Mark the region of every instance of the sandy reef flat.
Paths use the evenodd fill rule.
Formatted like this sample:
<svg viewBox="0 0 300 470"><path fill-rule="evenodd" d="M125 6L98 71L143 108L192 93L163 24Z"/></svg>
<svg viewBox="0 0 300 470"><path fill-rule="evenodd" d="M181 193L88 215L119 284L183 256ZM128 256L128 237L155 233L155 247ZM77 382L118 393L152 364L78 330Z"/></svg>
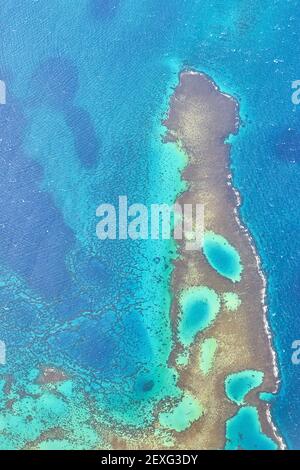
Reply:
<svg viewBox="0 0 300 470"><path fill-rule="evenodd" d="M224 384L228 375L245 370L255 370L263 372L263 382L246 396L246 403L257 408L263 433L271 438L280 447L282 443L270 418L269 405L258 398L260 392L276 392L278 384L278 374L267 321L265 298L266 283L260 267L260 262L250 235L239 219L238 209L240 202L239 195L232 185L232 178L230 168L230 144L225 142L231 134L237 134L240 125L239 108L236 100L220 91L214 82L204 74L186 70L180 74L180 82L171 98L169 114L164 123L168 130L167 141L176 142L188 156L188 163L182 175L189 187L176 201L182 205L188 203L194 204L201 203L205 205L205 231L213 232L225 238L239 253L243 268L240 282L235 282L221 275L210 266L202 251L186 251L184 243L179 244L180 257L176 260L172 281L172 288L174 299L171 313L176 337L180 321L180 295L187 289L193 286L205 286L217 292L220 297L229 292L237 294L241 302L235 313L230 313L223 301L218 317L210 326L199 333L190 348L189 360L186 365L179 367L180 377L180 386L198 398L204 410L204 415L185 432L178 435L176 439L176 446L184 448L216 449L225 447L226 422L238 412L238 407L226 396ZM214 338L218 345L213 366L209 374L202 374L199 367L199 348L207 338ZM170 363L176 368L176 358L182 351L182 346L178 340Z"/></svg>

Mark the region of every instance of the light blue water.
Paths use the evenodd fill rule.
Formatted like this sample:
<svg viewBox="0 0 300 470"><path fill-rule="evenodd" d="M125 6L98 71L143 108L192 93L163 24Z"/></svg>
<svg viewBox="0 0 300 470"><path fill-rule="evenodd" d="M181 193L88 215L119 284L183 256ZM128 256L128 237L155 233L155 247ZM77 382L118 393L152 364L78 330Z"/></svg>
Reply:
<svg viewBox="0 0 300 470"><path fill-rule="evenodd" d="M206 258L209 263L218 273L234 282L239 282L241 279L241 275L243 268L239 253L224 237L213 232L207 232L204 236L203 247L203 251Z"/></svg>
<svg viewBox="0 0 300 470"><path fill-rule="evenodd" d="M248 393L254 388L258 387L262 384L264 376L264 372L253 370L245 370L232 374L226 377L225 384L225 390L227 395L230 400L239 405L244 405L244 400Z"/></svg>
<svg viewBox="0 0 300 470"><path fill-rule="evenodd" d="M227 450L277 450L277 446L270 438L263 434L259 421L258 413L255 407L246 406L241 408L234 417L227 422L226 431L227 440L226 447Z"/></svg>
<svg viewBox="0 0 300 470"><path fill-rule="evenodd" d="M14 374L13 396L18 397L19 389L36 389L32 372L41 362L63 367L73 374L74 386L78 388L76 409L81 408L83 388L91 394L104 423L143 425L151 421L151 410L162 397L178 395L177 377L167 364L172 345L169 317L170 297L169 293L170 261L175 255L174 247L165 242L155 243L99 242L95 236L95 208L102 202L116 203L119 195L127 194L131 202L172 202L180 187L178 168L182 165L171 148L162 144L157 130L179 70L186 65L211 74L222 89L238 97L245 125L235 139L232 154L234 182L243 196L242 216L253 234L269 281L268 299L276 349L278 353L282 383L280 392L272 406L274 418L290 447L299 448L300 405L298 393L300 373L291 361L291 343L300 336L299 305L300 280L299 263L299 109L291 104L291 82L299 77L300 44L298 22L299 0L264 3L258 0L196 0L192 1L84 0L62 2L55 0L7 0L0 9L0 78L7 82L8 103L0 108L1 218L0 261L0 338L7 343L7 365L2 372ZM22 447L27 435L17 437L13 422L3 447ZM85 442L74 436L74 445L91 447L98 445L87 429ZM88 419L87 415L74 418L74 429L80 428ZM26 423L26 407L14 412ZM51 427L53 419L50 415L42 424L43 430ZM57 418L63 427L73 411ZM28 439L34 439L40 424L39 420ZM106 445L98 435L98 444Z"/></svg>
<svg viewBox="0 0 300 470"><path fill-rule="evenodd" d="M180 297L180 314L178 332L179 339L182 344L187 347L191 345L199 332L203 331L211 325L219 313L221 304L219 297L215 291L206 287L201 286L197 287L193 287L183 291Z"/></svg>

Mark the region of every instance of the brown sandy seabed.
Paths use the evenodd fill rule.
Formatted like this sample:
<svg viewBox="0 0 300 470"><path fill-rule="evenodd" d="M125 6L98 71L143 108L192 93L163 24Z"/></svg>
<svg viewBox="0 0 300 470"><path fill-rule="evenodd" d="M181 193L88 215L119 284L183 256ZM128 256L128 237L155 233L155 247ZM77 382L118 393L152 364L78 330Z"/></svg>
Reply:
<svg viewBox="0 0 300 470"><path fill-rule="evenodd" d="M171 98L169 115L164 124L168 130L166 141L178 143L188 157L188 164L181 177L188 183L188 190L181 195L177 202L182 205L200 203L205 205L205 230L211 230L225 237L239 251L244 269L241 282L235 283L221 276L211 268L200 251L186 251L183 242L179 246L180 256L175 262L172 280L173 303L171 311L173 330L177 330L179 311L178 299L181 291L191 286L206 286L213 289L220 295L226 292L237 292L242 302L237 312L227 312L223 305L216 320L211 327L199 334L192 347L188 367L177 368L175 360L182 347L177 343L170 359L170 365L178 369L180 375L179 386L196 397L204 408L204 415L187 430L180 433L173 432L175 449L222 449L225 445L226 421L237 413L239 408L226 397L224 383L227 375L246 369L260 370L265 373L263 384L247 395L246 404L257 406L263 432L278 443L279 448L284 448L284 444L272 422L269 405L259 399L259 392L277 392L279 382L275 354L272 348L270 332L266 316L267 310L265 302L266 282L260 267L260 262L250 235L239 219L238 208L240 204L239 194L231 185L230 156L230 145L224 141L232 134L237 134L240 124L238 103L231 97L221 92L213 81L204 74L191 71L185 71L180 74L180 82ZM199 368L199 345L207 337L215 337L219 344L213 368L207 376L202 375ZM162 444L147 433L126 444L126 448L161 448ZM124 442L113 441L113 448L124 448Z"/></svg>

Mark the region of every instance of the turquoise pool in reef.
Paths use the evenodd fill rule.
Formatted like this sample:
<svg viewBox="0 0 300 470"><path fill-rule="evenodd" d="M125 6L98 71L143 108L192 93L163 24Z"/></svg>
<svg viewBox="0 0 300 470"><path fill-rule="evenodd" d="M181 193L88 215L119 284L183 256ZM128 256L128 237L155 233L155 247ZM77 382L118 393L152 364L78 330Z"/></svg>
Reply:
<svg viewBox="0 0 300 470"><path fill-rule="evenodd" d="M170 410L165 412L162 412L159 416L159 421L162 427L167 428L173 430L177 432L181 432L189 428L193 422L197 421L201 417L203 413L203 409L200 403L193 396L187 393L182 397L181 401Z"/></svg>
<svg viewBox="0 0 300 470"><path fill-rule="evenodd" d="M180 341L184 346L188 346L192 344L197 334L209 326L213 322L220 310L220 301L219 297L215 291L206 287L201 286L199 287L193 287L186 290L181 294L180 301L181 314L178 332Z"/></svg>
<svg viewBox="0 0 300 470"><path fill-rule="evenodd" d="M210 231L205 233L204 237L203 248L204 255L211 266L221 275L235 282L241 281L241 276L243 269L239 253L223 236Z"/></svg>
<svg viewBox="0 0 300 470"><path fill-rule="evenodd" d="M231 312L235 312L239 308L241 304L241 300L237 294L233 292L227 292L222 295L222 299L224 303L226 310L230 311Z"/></svg>
<svg viewBox="0 0 300 470"><path fill-rule="evenodd" d="M264 373L260 371L252 370L245 370L230 375L226 378L225 385L225 390L227 395L229 399L239 405L244 404L244 400L247 394L253 389L260 386L262 384L264 377Z"/></svg>
<svg viewBox="0 0 300 470"><path fill-rule="evenodd" d="M226 450L237 450L241 449L246 450L276 450L277 446L271 438L263 434L257 409L254 407L247 406L240 409L234 417L227 421L226 430Z"/></svg>

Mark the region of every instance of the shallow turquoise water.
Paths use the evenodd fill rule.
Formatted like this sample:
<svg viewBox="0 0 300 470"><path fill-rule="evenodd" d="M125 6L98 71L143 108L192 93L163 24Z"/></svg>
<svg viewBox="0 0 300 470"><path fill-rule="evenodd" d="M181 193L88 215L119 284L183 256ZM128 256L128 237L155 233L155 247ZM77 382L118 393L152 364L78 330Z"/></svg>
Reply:
<svg viewBox="0 0 300 470"><path fill-rule="evenodd" d="M235 248L222 236L213 232L207 232L204 236L203 249L204 255L211 266L221 275L235 282L240 281L243 268L239 254Z"/></svg>
<svg viewBox="0 0 300 470"><path fill-rule="evenodd" d="M179 339L184 346L188 346L192 344L197 334L210 326L215 319L220 309L220 301L218 296L214 290L201 286L199 287L193 287L183 291L180 297L180 303L181 311L178 331L179 335Z"/></svg>
<svg viewBox="0 0 300 470"><path fill-rule="evenodd" d="M227 292L222 295L222 299L224 303L226 309L231 312L234 312L238 310L242 302L238 295L236 293L232 292Z"/></svg>
<svg viewBox="0 0 300 470"><path fill-rule="evenodd" d="M168 429L174 430L177 432L181 432L187 429L196 421L201 417L203 413L203 409L201 405L194 397L187 393L186 393L178 404L174 408L169 411L163 412L159 415L159 421L162 426Z"/></svg>
<svg viewBox="0 0 300 470"><path fill-rule="evenodd" d="M228 398L237 404L240 405L244 404L244 400L247 394L253 389L260 386L263 382L264 374L263 372L254 370L245 370L230 375L226 378L225 383L225 390Z"/></svg>
<svg viewBox="0 0 300 470"><path fill-rule="evenodd" d="M244 407L239 410L237 414L227 422L226 431L226 436L227 440L226 447L227 450L277 450L277 445L270 438L262 433L262 431L258 413L255 407Z"/></svg>

